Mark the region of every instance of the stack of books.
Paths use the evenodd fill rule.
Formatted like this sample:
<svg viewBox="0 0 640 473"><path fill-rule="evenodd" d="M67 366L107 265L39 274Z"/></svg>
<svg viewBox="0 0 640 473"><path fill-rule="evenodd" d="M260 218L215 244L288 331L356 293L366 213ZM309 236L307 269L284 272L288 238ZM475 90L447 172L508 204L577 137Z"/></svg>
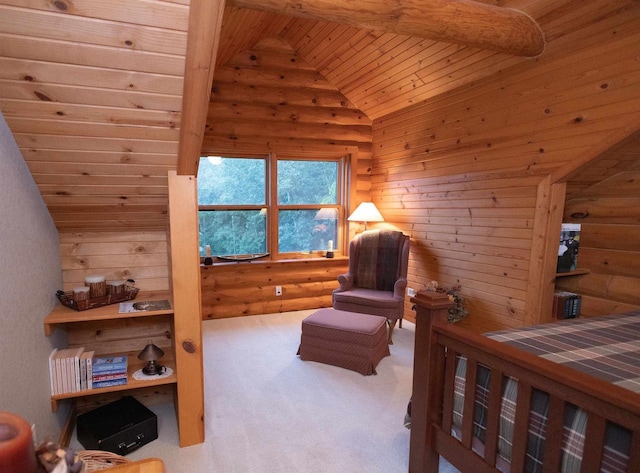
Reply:
<svg viewBox="0 0 640 473"><path fill-rule="evenodd" d="M114 357L97 357L92 360L92 388L101 388L127 384L127 367L128 361L127 356L116 356Z"/></svg>
<svg viewBox="0 0 640 473"><path fill-rule="evenodd" d="M127 356L107 357L95 357L94 351L86 351L84 347L62 349L54 349L49 356L50 385L51 395L58 395L78 392L94 388L122 385L127 383Z"/></svg>
<svg viewBox="0 0 640 473"><path fill-rule="evenodd" d="M553 309L555 318L560 319L576 318L580 315L581 303L581 296L582 295L566 291L555 291L554 296L554 302Z"/></svg>

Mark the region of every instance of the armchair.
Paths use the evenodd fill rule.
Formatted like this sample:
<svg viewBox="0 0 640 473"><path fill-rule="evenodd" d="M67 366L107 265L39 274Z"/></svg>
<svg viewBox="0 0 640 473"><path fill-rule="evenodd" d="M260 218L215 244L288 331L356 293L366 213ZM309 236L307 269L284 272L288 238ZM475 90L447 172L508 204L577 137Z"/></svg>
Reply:
<svg viewBox="0 0 640 473"><path fill-rule="evenodd" d="M388 343L392 345L392 333L398 321L401 323L404 313L404 305L410 241L409 237L398 231L382 230L371 230L358 235L349 243L349 266L348 273L338 276L340 287L334 290L332 296L334 309L382 316L386 317L389 325Z"/></svg>

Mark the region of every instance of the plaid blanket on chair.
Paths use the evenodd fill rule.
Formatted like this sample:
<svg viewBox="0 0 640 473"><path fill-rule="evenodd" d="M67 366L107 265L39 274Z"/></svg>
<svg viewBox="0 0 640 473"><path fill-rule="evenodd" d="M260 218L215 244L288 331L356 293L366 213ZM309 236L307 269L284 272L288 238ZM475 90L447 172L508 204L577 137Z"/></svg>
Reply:
<svg viewBox="0 0 640 473"><path fill-rule="evenodd" d="M362 288L389 291L393 291L394 284L399 275L399 264L400 246L402 242L403 233L398 231L384 230L364 232L360 237L359 252L355 275L355 286Z"/></svg>

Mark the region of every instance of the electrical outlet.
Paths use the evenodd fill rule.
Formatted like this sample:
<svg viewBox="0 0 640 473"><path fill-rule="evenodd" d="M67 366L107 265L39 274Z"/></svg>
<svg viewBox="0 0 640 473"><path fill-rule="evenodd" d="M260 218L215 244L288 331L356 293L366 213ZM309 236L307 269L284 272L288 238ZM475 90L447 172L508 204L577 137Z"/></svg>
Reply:
<svg viewBox="0 0 640 473"><path fill-rule="evenodd" d="M275 295L278 296L282 296L282 286L276 286L275 289Z"/></svg>
<svg viewBox="0 0 640 473"><path fill-rule="evenodd" d="M415 296L415 292L414 288L411 288L411 287L407 289L407 292L408 296L412 297Z"/></svg>

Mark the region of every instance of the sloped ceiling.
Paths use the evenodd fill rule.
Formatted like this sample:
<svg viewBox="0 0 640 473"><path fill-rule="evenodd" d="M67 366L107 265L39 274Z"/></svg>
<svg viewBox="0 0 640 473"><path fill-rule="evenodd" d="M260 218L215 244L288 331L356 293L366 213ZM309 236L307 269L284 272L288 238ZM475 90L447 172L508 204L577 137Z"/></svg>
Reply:
<svg viewBox="0 0 640 473"><path fill-rule="evenodd" d="M58 228L62 231L165 230L167 222L167 172L177 167L181 123L189 121L191 117L181 117L189 19L189 0L53 0L0 0L0 108L10 127ZM271 37L285 44L328 84L345 97L350 107L369 121L532 59L472 47L365 29L324 21L227 6L223 19L216 64L221 72L214 80L235 80L227 65L233 58ZM541 26L549 46L559 36L632 7L630 1L487 0L482 3L517 9L529 14ZM216 137L207 138L215 147Z"/></svg>

